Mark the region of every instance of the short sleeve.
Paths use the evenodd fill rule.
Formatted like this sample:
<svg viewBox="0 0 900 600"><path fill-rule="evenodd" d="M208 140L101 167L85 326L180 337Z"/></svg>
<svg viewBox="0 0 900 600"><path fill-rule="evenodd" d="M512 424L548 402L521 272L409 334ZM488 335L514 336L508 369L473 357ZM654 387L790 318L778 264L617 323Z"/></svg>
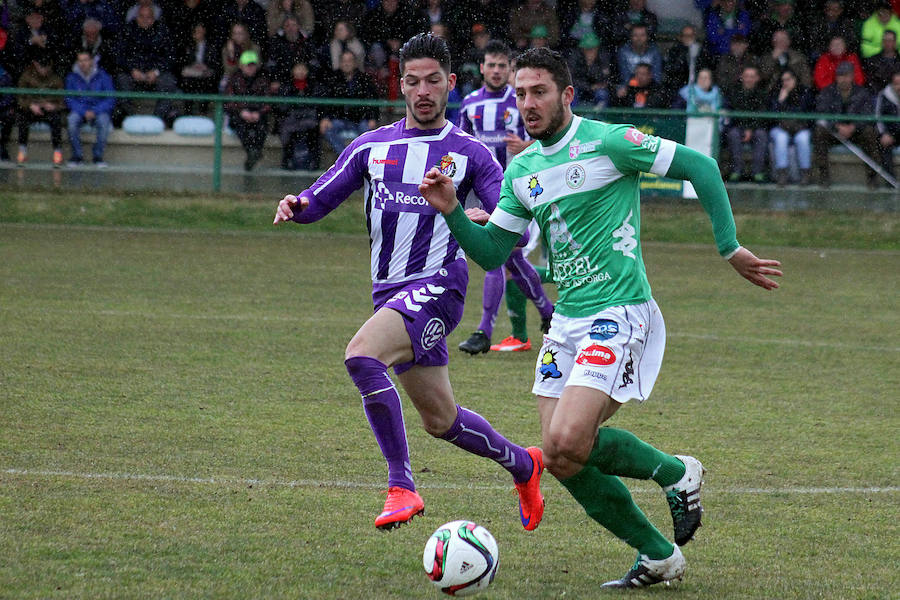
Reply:
<svg viewBox="0 0 900 600"><path fill-rule="evenodd" d="M643 133L633 126L627 125L622 125L609 128L604 144L610 159L621 172L645 172L663 176L667 173L674 156L676 145L674 141Z"/></svg>

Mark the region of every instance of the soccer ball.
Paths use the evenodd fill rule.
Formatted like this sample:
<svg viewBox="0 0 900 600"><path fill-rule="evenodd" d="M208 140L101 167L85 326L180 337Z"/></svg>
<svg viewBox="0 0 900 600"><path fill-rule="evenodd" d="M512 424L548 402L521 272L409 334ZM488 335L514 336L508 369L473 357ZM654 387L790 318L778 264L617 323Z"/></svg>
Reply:
<svg viewBox="0 0 900 600"><path fill-rule="evenodd" d="M428 577L436 587L448 595L461 596L471 595L486 589L494 579L499 563L498 547L492 534L485 528L471 521L457 520L442 525L435 531L426 543L423 556L423 566Z"/></svg>

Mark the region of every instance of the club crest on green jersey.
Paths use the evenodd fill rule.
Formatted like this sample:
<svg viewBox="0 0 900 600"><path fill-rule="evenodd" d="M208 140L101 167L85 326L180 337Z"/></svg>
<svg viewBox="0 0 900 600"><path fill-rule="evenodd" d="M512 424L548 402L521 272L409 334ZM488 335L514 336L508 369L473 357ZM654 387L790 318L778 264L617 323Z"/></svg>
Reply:
<svg viewBox="0 0 900 600"><path fill-rule="evenodd" d="M574 164L569 166L565 175L565 180L566 184L569 188L574 190L579 188L584 184L586 177L585 169L580 164Z"/></svg>

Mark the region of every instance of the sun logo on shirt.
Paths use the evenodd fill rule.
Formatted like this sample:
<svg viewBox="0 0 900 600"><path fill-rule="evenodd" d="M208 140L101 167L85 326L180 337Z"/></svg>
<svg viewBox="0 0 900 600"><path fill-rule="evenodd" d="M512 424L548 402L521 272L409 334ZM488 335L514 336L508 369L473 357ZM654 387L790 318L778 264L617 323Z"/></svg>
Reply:
<svg viewBox="0 0 900 600"><path fill-rule="evenodd" d="M451 155L448 154L443 156L440 160L439 169L441 173L447 176L452 178L456 174L457 168L453 158Z"/></svg>
<svg viewBox="0 0 900 600"><path fill-rule="evenodd" d="M544 191L540 184L536 175L532 175L529 181L528 186L530 192L529 196L532 198L536 198Z"/></svg>

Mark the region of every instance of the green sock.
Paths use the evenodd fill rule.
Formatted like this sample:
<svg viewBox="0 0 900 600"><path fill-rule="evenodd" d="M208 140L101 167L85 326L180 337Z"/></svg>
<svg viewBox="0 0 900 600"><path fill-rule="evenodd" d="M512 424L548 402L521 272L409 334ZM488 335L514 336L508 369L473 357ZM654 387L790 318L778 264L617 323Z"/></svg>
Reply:
<svg viewBox="0 0 900 600"><path fill-rule="evenodd" d="M654 560L668 558L675 548L655 527L634 502L628 489L618 477L601 473L596 467L586 466L579 473L560 482L584 509L588 515L623 541Z"/></svg>
<svg viewBox="0 0 900 600"><path fill-rule="evenodd" d="M665 453L642 441L629 431L608 427L600 427L594 447L586 463L597 467L601 473L639 479L652 479L662 486L672 485L680 480L686 469L680 459Z"/></svg>
<svg viewBox="0 0 900 600"><path fill-rule="evenodd" d="M520 341L525 341L528 339L526 321L527 298L517 285L511 278L506 281L506 293L505 295L507 308L512 327L512 335Z"/></svg>
<svg viewBox="0 0 900 600"><path fill-rule="evenodd" d="M553 283L553 281L548 268L541 266L535 266L535 269L538 274L540 278L541 283Z"/></svg>

